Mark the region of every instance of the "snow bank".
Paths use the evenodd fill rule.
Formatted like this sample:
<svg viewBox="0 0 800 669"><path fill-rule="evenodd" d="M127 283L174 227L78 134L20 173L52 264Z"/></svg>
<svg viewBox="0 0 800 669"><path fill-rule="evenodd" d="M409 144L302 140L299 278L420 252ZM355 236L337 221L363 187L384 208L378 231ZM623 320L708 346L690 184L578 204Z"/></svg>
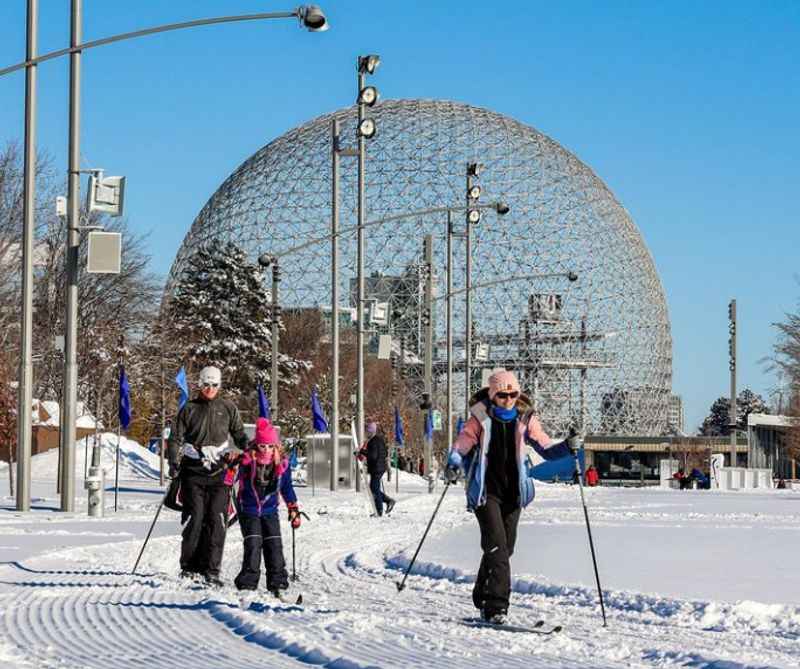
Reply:
<svg viewBox="0 0 800 669"><path fill-rule="evenodd" d="M159 479L159 455L153 453L135 441L122 436L120 440L119 480L136 480ZM32 479L45 480L56 480L57 476L59 457L58 449L53 449L33 456L31 465ZM112 432L100 433L101 459L100 463L105 473L106 481L114 477L117 441L117 435ZM94 436L89 436L88 441L84 439L77 440L75 449L76 461L75 473L78 480L82 480L87 469L91 464ZM0 465L0 471L7 473L7 463Z"/></svg>

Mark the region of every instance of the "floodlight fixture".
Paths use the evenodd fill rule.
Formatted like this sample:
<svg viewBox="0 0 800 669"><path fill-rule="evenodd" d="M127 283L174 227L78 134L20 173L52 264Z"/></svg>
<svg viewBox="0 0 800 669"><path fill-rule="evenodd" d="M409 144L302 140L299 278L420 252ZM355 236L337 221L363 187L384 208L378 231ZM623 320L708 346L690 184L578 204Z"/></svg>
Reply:
<svg viewBox="0 0 800 669"><path fill-rule="evenodd" d="M569 271L567 275L567 279L571 282L576 282L579 278L577 274L573 271Z"/></svg>
<svg viewBox="0 0 800 669"><path fill-rule="evenodd" d="M371 107L379 100L379 94L377 89L373 86L367 86L360 91L358 98L358 104L363 104Z"/></svg>
<svg viewBox="0 0 800 669"><path fill-rule="evenodd" d="M478 185L474 185L468 190L468 195L471 200L475 201L479 199L481 195L481 187Z"/></svg>
<svg viewBox="0 0 800 669"><path fill-rule="evenodd" d="M481 214L480 210L476 209L471 209L468 213L468 221L473 224L477 224L481 219Z"/></svg>
<svg viewBox="0 0 800 669"><path fill-rule="evenodd" d="M370 139L375 135L376 131L376 126L374 120L370 118L365 118L359 123L358 128L358 135L366 139Z"/></svg>
<svg viewBox="0 0 800 669"><path fill-rule="evenodd" d="M125 177L119 176L104 176L103 170L93 169L88 183L87 192L86 207L89 212L98 211L113 216L121 216L124 208Z"/></svg>
<svg viewBox="0 0 800 669"><path fill-rule="evenodd" d="M478 177L482 171L483 167L480 163L474 162L476 163L468 163L467 168L467 175L471 177Z"/></svg>
<svg viewBox="0 0 800 669"><path fill-rule="evenodd" d="M326 17L318 5L306 5L298 7L297 14L302 26L306 27L311 32L323 32L329 30L329 25Z"/></svg>
<svg viewBox="0 0 800 669"><path fill-rule="evenodd" d="M258 258L258 262L260 266L266 269L270 267L277 259L269 253L262 253Z"/></svg>
<svg viewBox="0 0 800 669"><path fill-rule="evenodd" d="M494 206L495 211L500 215L503 216L509 213L510 209L509 205L503 202L497 202Z"/></svg>
<svg viewBox="0 0 800 669"><path fill-rule="evenodd" d="M380 56L373 54L365 56L360 56L358 60L358 70L360 73L373 74L380 64Z"/></svg>

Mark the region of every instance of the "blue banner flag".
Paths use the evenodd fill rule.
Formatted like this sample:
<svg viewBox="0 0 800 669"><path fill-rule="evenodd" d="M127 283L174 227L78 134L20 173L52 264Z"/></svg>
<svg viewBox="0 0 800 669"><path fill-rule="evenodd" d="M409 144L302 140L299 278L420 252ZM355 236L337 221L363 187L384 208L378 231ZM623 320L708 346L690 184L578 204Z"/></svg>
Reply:
<svg viewBox="0 0 800 669"><path fill-rule="evenodd" d="M180 411L189 399L189 392L186 374L184 367L181 367L175 378L175 382L180 392L178 407Z"/></svg>
<svg viewBox="0 0 800 669"><path fill-rule="evenodd" d="M395 407L394 426L394 435L395 441L398 447L402 447L404 444L404 433L402 421L398 407Z"/></svg>
<svg viewBox="0 0 800 669"><path fill-rule="evenodd" d="M456 435L459 435L463 429L465 424L465 422L462 417L457 418L456 429Z"/></svg>
<svg viewBox="0 0 800 669"><path fill-rule="evenodd" d="M426 410L425 421L425 437L428 441L433 439L433 429L432 410Z"/></svg>
<svg viewBox="0 0 800 669"><path fill-rule="evenodd" d="M292 448L290 457L289 462L291 468L293 469L297 468L298 464L297 450L297 446Z"/></svg>
<svg viewBox="0 0 800 669"><path fill-rule="evenodd" d="M119 421L122 428L127 430L130 423L131 417L130 390L128 380L125 374L124 368L120 365L119 380Z"/></svg>
<svg viewBox="0 0 800 669"><path fill-rule="evenodd" d="M263 389L262 385L258 383L257 389L258 395L259 417L271 419L271 407L269 401L266 396Z"/></svg>
<svg viewBox="0 0 800 669"><path fill-rule="evenodd" d="M317 393L316 388L312 388L311 397L312 424L314 431L323 433L328 431L328 424L321 407Z"/></svg>

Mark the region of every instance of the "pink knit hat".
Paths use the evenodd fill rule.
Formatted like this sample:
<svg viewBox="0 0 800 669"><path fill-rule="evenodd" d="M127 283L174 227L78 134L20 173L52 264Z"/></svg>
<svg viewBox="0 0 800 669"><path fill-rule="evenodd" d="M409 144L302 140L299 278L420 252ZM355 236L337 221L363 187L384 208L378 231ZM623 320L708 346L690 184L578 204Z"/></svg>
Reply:
<svg viewBox="0 0 800 669"><path fill-rule="evenodd" d="M279 444L278 434L275 428L268 419L259 417L256 422L254 444L260 444L275 445Z"/></svg>
<svg viewBox="0 0 800 669"><path fill-rule="evenodd" d="M515 375L512 371L504 370L493 373L489 378L489 396L490 400L494 400L495 395L499 392L515 392L520 393L520 385Z"/></svg>

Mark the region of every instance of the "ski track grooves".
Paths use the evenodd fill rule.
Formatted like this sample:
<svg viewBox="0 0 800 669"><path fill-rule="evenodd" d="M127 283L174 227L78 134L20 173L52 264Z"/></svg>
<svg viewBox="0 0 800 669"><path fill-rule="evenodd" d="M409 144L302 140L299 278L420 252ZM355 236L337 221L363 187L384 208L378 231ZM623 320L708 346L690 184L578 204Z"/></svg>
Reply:
<svg viewBox="0 0 800 669"><path fill-rule="evenodd" d="M144 667L171 668L184 665L189 658L202 659L202 667L250 668L265 664L264 648L256 643L243 643L241 637L217 622L215 614L218 604L197 602L197 592L154 588L149 584L143 586L138 578L126 578L127 583L99 582L92 574L83 584L72 576L67 583L53 585L64 590L42 594L34 588L35 583L27 583L14 602L7 606L0 621L0 637L11 641L25 652L32 665L38 667ZM271 653L268 660L270 667L297 667L298 663L294 658ZM166 629L164 634L153 634L158 629Z"/></svg>

